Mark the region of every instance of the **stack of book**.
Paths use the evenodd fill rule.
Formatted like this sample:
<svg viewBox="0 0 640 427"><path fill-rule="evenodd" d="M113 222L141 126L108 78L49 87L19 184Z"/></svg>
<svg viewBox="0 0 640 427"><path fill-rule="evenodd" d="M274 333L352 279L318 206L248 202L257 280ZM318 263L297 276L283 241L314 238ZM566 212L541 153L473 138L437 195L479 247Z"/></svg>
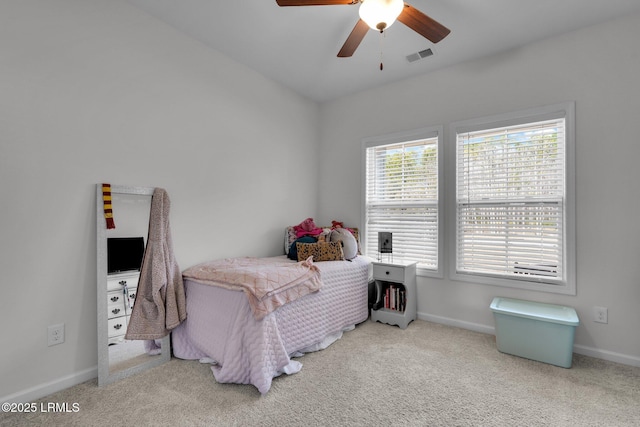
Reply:
<svg viewBox="0 0 640 427"><path fill-rule="evenodd" d="M404 286L396 284L390 284L385 288L384 299L384 308L394 311L404 312L406 305L406 294Z"/></svg>

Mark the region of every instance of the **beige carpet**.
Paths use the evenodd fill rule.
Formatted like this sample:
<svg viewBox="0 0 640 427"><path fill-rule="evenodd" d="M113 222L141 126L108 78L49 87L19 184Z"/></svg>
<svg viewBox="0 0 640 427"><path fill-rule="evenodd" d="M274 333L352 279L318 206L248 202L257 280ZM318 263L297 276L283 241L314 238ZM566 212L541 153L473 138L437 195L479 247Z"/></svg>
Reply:
<svg viewBox="0 0 640 427"><path fill-rule="evenodd" d="M77 403L78 413L1 414L0 424L10 426L100 426L129 425L134 426L383 426L397 425L434 426L640 426L640 369L574 354L573 368L566 369L499 353L492 336L417 320L404 329L366 321L326 350L301 357L304 368L298 374L276 378L269 393L262 397L251 385L217 384L208 366L194 361L171 360L168 364L102 388L93 380L41 399L38 403Z"/></svg>

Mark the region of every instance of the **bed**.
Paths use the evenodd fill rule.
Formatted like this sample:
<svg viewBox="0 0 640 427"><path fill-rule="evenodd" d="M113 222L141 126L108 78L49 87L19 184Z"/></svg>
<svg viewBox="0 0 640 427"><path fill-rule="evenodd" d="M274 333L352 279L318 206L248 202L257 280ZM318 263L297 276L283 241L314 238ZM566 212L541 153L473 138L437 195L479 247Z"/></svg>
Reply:
<svg viewBox="0 0 640 427"><path fill-rule="evenodd" d="M337 261L312 262L312 266L318 270L321 283L319 290L312 290L292 301L286 301L267 313L257 314L246 293L224 282L216 283L184 275L184 282L188 315L186 320L171 333L174 357L210 363L215 379L220 383L253 384L262 395L269 391L274 377L283 374L293 374L301 370L302 364L295 359L306 353L324 349L340 338L342 334L368 318L368 285L372 260L359 254L354 259ZM233 263L257 260L266 266L275 265L302 264L283 256L254 259L245 258L232 259Z"/></svg>

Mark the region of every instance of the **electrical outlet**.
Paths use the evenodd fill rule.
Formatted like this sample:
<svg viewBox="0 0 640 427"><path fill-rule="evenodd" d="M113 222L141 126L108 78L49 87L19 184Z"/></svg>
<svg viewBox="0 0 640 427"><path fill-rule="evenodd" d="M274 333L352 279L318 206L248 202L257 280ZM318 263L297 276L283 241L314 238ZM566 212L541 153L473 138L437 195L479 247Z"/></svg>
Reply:
<svg viewBox="0 0 640 427"><path fill-rule="evenodd" d="M64 336L64 324L55 324L57 325L52 325L48 327L48 346L51 346L63 343L65 339Z"/></svg>
<svg viewBox="0 0 640 427"><path fill-rule="evenodd" d="M608 309L605 307L594 306L594 312L593 310L594 318L594 322L603 323L608 323Z"/></svg>

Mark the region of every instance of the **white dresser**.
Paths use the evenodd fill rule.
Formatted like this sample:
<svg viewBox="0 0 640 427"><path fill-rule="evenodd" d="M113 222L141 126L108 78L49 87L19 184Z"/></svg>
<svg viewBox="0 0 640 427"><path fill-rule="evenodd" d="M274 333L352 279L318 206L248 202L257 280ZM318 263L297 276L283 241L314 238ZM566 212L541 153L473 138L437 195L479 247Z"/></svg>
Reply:
<svg viewBox="0 0 640 427"><path fill-rule="evenodd" d="M107 296L108 300L107 304L108 314L108 344L116 344L124 341L124 337L136 296L139 277L139 271L107 275Z"/></svg>

